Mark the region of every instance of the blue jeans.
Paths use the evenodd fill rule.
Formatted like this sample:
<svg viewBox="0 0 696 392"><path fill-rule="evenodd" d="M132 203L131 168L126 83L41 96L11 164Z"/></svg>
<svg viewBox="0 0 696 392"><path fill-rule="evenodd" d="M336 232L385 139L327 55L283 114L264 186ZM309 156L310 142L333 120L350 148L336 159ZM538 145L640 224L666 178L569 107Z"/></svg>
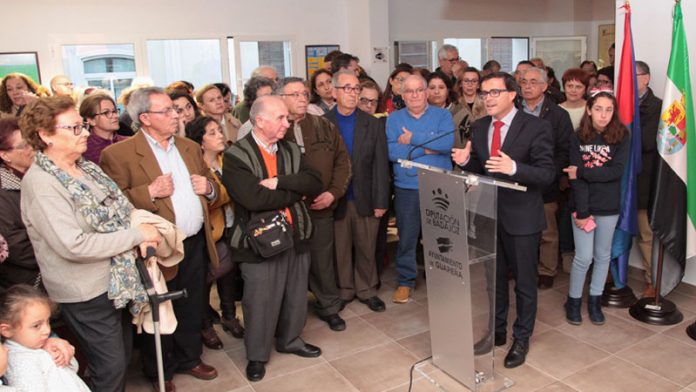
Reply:
<svg viewBox="0 0 696 392"><path fill-rule="evenodd" d="M395 187L395 194L394 205L399 239L396 258L396 268L398 275L398 282L399 286L415 287L415 280L417 276L416 251L417 244L421 229L421 221L419 205L419 191Z"/></svg>
<svg viewBox="0 0 696 392"><path fill-rule="evenodd" d="M571 217L575 246L575 257L571 268L569 294L570 298L581 298L586 275L589 268L594 258L594 266L590 286L589 295L596 296L602 295L608 272L610 261L612 240L618 219L618 215L610 215L608 216L594 216L596 227L592 232L588 233L576 226L572 217Z"/></svg>

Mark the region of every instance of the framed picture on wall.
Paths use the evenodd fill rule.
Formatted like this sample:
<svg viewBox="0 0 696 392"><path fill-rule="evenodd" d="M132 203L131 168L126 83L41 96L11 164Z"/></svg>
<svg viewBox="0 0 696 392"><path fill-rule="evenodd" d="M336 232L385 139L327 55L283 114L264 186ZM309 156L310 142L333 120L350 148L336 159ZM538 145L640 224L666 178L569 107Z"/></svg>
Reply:
<svg viewBox="0 0 696 392"><path fill-rule="evenodd" d="M598 68L602 68L611 65L610 62L608 52L610 46L614 44L615 38L615 24L609 24L607 25L598 25Z"/></svg>
<svg viewBox="0 0 696 392"><path fill-rule="evenodd" d="M340 45L305 45L306 69L307 80L311 77L316 70L323 68L324 64L324 57L332 51L336 50L340 50Z"/></svg>
<svg viewBox="0 0 696 392"><path fill-rule="evenodd" d="M8 74L16 72L22 73L30 77L39 84L41 83L38 56L37 52L6 52L4 53L0 53L0 79Z"/></svg>

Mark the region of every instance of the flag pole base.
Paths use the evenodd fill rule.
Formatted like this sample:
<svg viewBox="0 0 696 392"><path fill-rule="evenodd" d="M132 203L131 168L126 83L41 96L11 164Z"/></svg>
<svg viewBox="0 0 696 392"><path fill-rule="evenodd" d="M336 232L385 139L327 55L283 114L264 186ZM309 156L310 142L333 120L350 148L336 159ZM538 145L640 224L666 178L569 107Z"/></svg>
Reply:
<svg viewBox="0 0 696 392"><path fill-rule="evenodd" d="M696 340L696 322L695 322L688 327L687 326L686 332L689 337L693 340Z"/></svg>
<svg viewBox="0 0 696 392"><path fill-rule="evenodd" d="M629 308L629 313L633 318L648 324L655 325L674 325L680 323L683 319L683 315L677 308L673 302L662 298L660 301L659 305L655 305L655 297L647 297L639 300ZM696 325L694 328L696 333Z"/></svg>
<svg viewBox="0 0 696 392"><path fill-rule="evenodd" d="M636 296L633 294L633 290L627 285L620 289L615 287L611 282L605 285L602 297L602 305L606 307L615 308L627 308L634 304L637 300Z"/></svg>

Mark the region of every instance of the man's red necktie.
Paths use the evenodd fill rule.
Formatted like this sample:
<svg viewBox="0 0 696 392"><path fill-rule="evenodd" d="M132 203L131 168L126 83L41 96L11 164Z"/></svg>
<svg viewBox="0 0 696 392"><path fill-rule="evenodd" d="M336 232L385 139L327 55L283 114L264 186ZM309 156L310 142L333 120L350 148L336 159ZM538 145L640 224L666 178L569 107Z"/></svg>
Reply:
<svg viewBox="0 0 696 392"><path fill-rule="evenodd" d="M494 121L493 126L494 124L494 129L492 139L490 151L490 156L492 157L499 156L499 152L501 145L501 129L504 124L502 121Z"/></svg>

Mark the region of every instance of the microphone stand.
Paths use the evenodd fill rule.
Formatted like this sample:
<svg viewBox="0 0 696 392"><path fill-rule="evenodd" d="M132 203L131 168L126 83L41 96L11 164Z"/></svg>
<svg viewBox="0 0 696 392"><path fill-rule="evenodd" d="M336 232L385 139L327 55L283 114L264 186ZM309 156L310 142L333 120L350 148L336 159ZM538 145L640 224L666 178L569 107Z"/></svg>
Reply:
<svg viewBox="0 0 696 392"><path fill-rule="evenodd" d="M446 132L428 140L427 141L414 146L410 149L407 155L407 160L411 162L411 156L414 151L418 148L424 147L426 145L434 141L438 140L456 132L458 128L456 128L451 131Z"/></svg>

